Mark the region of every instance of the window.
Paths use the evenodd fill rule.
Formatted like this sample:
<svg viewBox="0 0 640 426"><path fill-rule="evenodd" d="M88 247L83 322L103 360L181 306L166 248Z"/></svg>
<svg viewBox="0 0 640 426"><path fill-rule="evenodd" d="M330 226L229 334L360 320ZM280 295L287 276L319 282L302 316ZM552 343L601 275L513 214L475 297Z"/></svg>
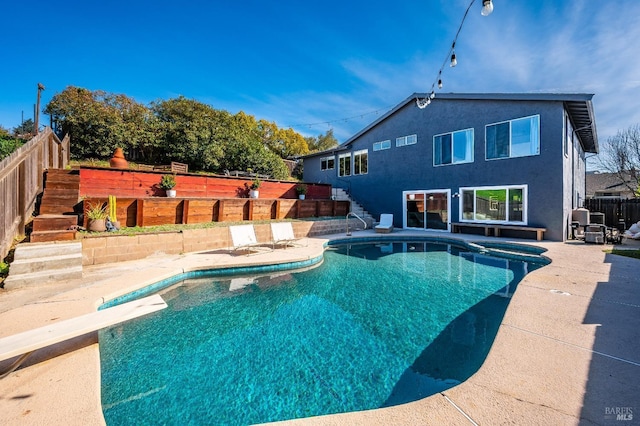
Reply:
<svg viewBox="0 0 640 426"><path fill-rule="evenodd" d="M492 124L486 126L486 159L492 159L507 158L537 155L540 153L539 127L540 117L537 115L500 123Z"/></svg>
<svg viewBox="0 0 640 426"><path fill-rule="evenodd" d="M474 132L472 128L465 130L434 136L434 146L433 150L434 156L434 165L439 165L463 163L473 162Z"/></svg>
<svg viewBox="0 0 640 426"><path fill-rule="evenodd" d="M355 151L353 155L354 159L354 175L367 174L368 166L368 150L363 150Z"/></svg>
<svg viewBox="0 0 640 426"><path fill-rule="evenodd" d="M565 131L566 129L564 144L564 155L568 157L569 155L571 145L572 147L573 141L573 127L569 119L568 115L565 115Z"/></svg>
<svg viewBox="0 0 640 426"><path fill-rule="evenodd" d="M338 175L341 176L347 176L351 175L351 154L349 153L347 154L340 154L339 157L339 166Z"/></svg>
<svg viewBox="0 0 640 426"><path fill-rule="evenodd" d="M396 147L398 147L415 144L417 143L417 135L413 135L405 136L397 138L396 139Z"/></svg>
<svg viewBox="0 0 640 426"><path fill-rule="evenodd" d="M321 169L322 171L326 170L330 170L334 169L335 165L335 158L333 157L323 157L325 158L321 158Z"/></svg>
<svg viewBox="0 0 640 426"><path fill-rule="evenodd" d="M373 145L373 151L377 151L389 149L391 148L391 141L389 140L384 140L386 141L376 142Z"/></svg>
<svg viewBox="0 0 640 426"><path fill-rule="evenodd" d="M527 186L507 186L505 187L492 187L462 188L462 207L461 219L464 221L515 223L521 224L526 223L526 200Z"/></svg>

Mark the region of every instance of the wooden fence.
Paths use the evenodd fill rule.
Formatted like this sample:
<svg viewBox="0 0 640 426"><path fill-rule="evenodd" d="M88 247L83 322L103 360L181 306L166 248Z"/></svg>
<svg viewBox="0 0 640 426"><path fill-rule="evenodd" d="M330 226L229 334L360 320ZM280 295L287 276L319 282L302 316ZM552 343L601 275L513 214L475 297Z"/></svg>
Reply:
<svg viewBox="0 0 640 426"><path fill-rule="evenodd" d="M640 199L604 199L594 198L584 200L584 207L591 212L595 212L604 213L605 217L605 225L612 227L616 227L624 221L624 228L627 229L634 223L640 221Z"/></svg>
<svg viewBox="0 0 640 426"><path fill-rule="evenodd" d="M0 162L0 259L4 258L7 254L15 237L25 233L25 226L34 211L37 198L43 189L43 171L49 168L65 168L69 162L70 142L68 135L61 141L50 128L47 128Z"/></svg>

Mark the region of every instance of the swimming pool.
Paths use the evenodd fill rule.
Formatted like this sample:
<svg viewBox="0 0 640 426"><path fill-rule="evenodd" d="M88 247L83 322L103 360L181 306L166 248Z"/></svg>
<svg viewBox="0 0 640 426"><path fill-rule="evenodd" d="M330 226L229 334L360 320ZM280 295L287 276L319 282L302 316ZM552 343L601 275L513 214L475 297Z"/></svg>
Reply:
<svg viewBox="0 0 640 426"><path fill-rule="evenodd" d="M458 384L476 372L487 355L511 295L522 277L540 264L489 255L457 245L422 241L380 242L331 245L321 266L301 272L274 269L260 276L199 277L176 284L162 292L170 308L141 319L100 332L103 411L108 424L150 423L247 424L390 406L420 399Z"/></svg>

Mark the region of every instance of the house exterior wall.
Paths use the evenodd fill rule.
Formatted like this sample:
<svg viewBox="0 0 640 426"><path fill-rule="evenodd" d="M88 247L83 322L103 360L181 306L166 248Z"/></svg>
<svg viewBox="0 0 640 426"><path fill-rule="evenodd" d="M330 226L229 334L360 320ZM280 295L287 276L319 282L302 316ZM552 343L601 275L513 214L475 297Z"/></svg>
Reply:
<svg viewBox="0 0 640 426"><path fill-rule="evenodd" d="M566 236L567 199L572 191L567 181L574 178L565 173L571 161L564 156L563 137L564 106L562 101L537 100L445 99L437 97L426 109L419 109L414 102L407 102L390 115L361 133L346 144L335 150L335 169L321 171L320 158L332 156L327 152L304 158L304 180L308 182L329 183L349 190L354 198L375 216L384 213L394 213L394 226L401 227L403 214L403 190L421 190L450 189L451 194L459 193L461 187L527 185L528 197L527 225L547 227L545 238L553 240L564 240ZM485 125L534 115L540 116L540 155L504 159L486 160ZM466 129L474 129L474 160L468 163L433 166L433 136ZM339 154L363 150L368 149L368 174L338 177ZM451 199L449 222L460 222L460 197ZM396 138L416 134L417 144L396 147ZM373 143L391 140L391 149L373 152Z"/></svg>
<svg viewBox="0 0 640 426"><path fill-rule="evenodd" d="M566 144L568 149L563 149L564 160L563 158L564 206L563 212L564 220L564 235L568 237L571 231L572 211L578 208L583 207L583 203L586 197L586 160L585 153L574 131L575 127L572 124L567 114L565 114L563 144Z"/></svg>

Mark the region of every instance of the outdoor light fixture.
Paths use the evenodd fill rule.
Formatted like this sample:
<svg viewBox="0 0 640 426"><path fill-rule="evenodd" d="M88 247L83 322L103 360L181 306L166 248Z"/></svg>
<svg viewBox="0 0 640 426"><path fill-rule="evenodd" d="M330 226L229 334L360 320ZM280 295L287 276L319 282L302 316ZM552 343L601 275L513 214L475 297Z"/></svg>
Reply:
<svg viewBox="0 0 640 426"><path fill-rule="evenodd" d="M442 81L440 78L438 81L438 88L441 89L442 89L443 86Z"/></svg>
<svg viewBox="0 0 640 426"><path fill-rule="evenodd" d="M455 51L451 56L450 67L455 67L457 65L457 61Z"/></svg>
<svg viewBox="0 0 640 426"><path fill-rule="evenodd" d="M429 97L432 101L435 97L436 96L434 91L432 91Z"/></svg>
<svg viewBox="0 0 640 426"><path fill-rule="evenodd" d="M492 0L483 0L483 6L481 11L481 15L483 16L487 16L491 14L493 11L493 7Z"/></svg>

